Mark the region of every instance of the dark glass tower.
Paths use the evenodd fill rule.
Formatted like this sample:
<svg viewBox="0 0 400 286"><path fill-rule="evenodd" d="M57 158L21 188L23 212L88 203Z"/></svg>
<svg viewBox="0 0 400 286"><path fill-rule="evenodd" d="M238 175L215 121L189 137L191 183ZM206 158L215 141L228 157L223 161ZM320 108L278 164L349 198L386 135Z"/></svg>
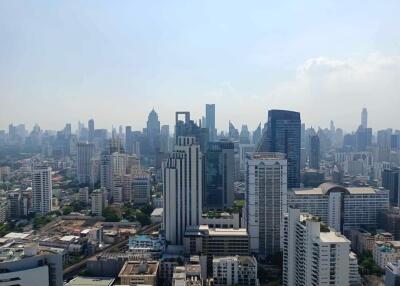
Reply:
<svg viewBox="0 0 400 286"><path fill-rule="evenodd" d="M310 147L309 166L312 169L320 170L320 140L318 135L313 135L315 136L311 136L310 141Z"/></svg>
<svg viewBox="0 0 400 286"><path fill-rule="evenodd" d="M292 111L280 110L270 110L268 113L268 121L266 131L264 133L257 151L260 152L278 152L286 154L288 163L288 188L300 188L300 158L301 136L301 124L300 113Z"/></svg>
<svg viewBox="0 0 400 286"><path fill-rule="evenodd" d="M234 195L233 187L234 179L234 143L227 141L221 141L219 142L212 142L208 144L208 148L205 154L204 165L205 178L203 197L203 207L209 209L223 209L233 207Z"/></svg>

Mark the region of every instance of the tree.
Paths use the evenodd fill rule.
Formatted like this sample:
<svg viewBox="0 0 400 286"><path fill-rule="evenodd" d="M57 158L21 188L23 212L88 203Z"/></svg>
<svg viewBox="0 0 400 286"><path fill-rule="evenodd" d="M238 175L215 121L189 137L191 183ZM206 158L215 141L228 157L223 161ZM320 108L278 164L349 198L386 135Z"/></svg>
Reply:
<svg viewBox="0 0 400 286"><path fill-rule="evenodd" d="M102 215L105 219L106 222L117 222L121 221L121 217L119 215L116 210L110 207L107 207L103 210Z"/></svg>

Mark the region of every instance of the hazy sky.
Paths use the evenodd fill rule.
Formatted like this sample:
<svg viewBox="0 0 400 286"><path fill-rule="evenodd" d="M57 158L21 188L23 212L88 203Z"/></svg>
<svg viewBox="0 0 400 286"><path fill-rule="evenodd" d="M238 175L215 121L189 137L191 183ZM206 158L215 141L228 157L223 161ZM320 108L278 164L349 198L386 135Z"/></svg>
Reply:
<svg viewBox="0 0 400 286"><path fill-rule="evenodd" d="M10 122L26 123L29 128L35 123L46 129L61 129L66 121L75 125L79 119L86 121L93 116L97 127L109 128L113 125L132 125L136 130L144 127L148 112L154 107L158 113L162 123L173 123L175 110L189 110L195 119L203 115L205 103L216 103L217 128L227 130L229 118L237 127L246 122L251 130L266 119L266 110L274 108L290 109L300 111L304 122L309 126L328 126L331 118L337 125L346 129L355 129L359 123L362 106L368 108L370 125L376 129L387 127L400 128L400 1L265 1L215 1L88 1L36 1L0 0L0 129L5 129Z"/></svg>

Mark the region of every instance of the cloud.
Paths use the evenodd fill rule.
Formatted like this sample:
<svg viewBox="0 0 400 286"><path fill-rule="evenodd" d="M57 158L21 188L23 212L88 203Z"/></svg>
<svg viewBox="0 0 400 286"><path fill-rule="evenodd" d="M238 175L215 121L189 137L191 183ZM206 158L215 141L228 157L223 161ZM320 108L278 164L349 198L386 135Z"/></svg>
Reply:
<svg viewBox="0 0 400 286"><path fill-rule="evenodd" d="M301 111L303 119L309 125L319 124L326 127L330 119L336 120L338 126L348 129L355 129L359 125L361 108L365 106L369 111L371 124L375 129L391 127L400 128L399 112L400 100L400 56L396 55L392 56L374 52L361 60L349 59L342 60L323 57L310 58L298 67L294 78L277 84L271 91L271 102L275 108L288 108Z"/></svg>

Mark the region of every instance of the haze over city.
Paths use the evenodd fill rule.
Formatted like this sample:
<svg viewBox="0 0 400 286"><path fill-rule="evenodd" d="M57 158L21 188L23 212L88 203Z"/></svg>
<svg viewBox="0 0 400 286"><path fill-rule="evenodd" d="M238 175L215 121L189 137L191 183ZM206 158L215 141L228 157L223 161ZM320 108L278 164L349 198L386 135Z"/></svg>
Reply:
<svg viewBox="0 0 400 286"><path fill-rule="evenodd" d="M6 128L10 122L23 123L30 129L36 122L44 129L61 129L66 122L74 123L95 117L98 126L110 129L112 125L131 125L138 130L144 126L147 113L154 107L163 123L173 124L175 110L191 110L194 118L200 118L204 111L204 103L214 102L217 106L216 125L219 130L227 130L229 120L236 124L247 123L252 130L266 121L266 110L276 108L301 111L303 122L310 126L328 127L331 119L339 126L349 131L356 129L360 109L367 106L372 128L400 127L398 112L400 101L400 19L397 13L400 9L400 1L317 1L313 2L289 1L283 3L253 0L251 4L237 1L203 1L190 4L184 1L172 1L156 3L132 1L0 1L0 128Z"/></svg>

